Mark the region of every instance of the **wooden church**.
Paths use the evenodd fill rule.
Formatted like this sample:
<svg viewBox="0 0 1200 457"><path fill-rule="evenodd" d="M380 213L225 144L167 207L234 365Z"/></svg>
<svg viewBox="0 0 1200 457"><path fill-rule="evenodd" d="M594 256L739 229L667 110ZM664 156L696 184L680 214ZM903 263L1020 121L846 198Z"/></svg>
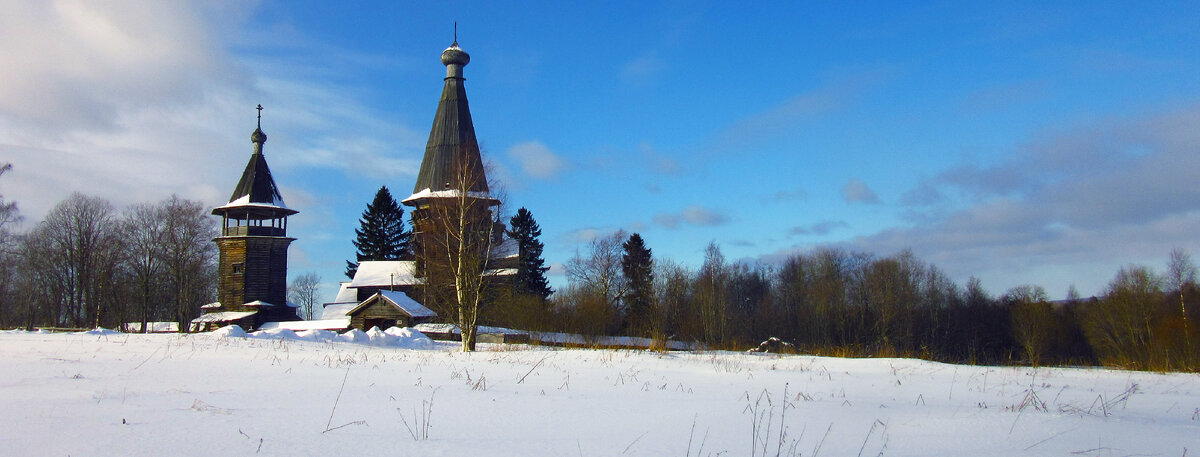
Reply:
<svg viewBox="0 0 1200 457"><path fill-rule="evenodd" d="M436 302L454 287L441 260L451 257L446 239L457 235L456 249L464 245L485 246L479 259L479 277L494 285L511 281L516 273L518 250L516 242L504 236L504 227L494 217L500 201L490 196L486 175L474 129L464 85L463 69L471 57L455 42L441 54L441 63L447 67L444 85L413 194L401 202L412 208L413 246L418 261L361 261L353 280L342 283L335 301L325 304L321 321L298 322L296 307L286 302L287 248L294 239L287 236L287 217L299 213L286 206L267 165L263 150L267 138L261 129L261 104L258 127L250 137L255 149L228 204L213 209L213 214L222 217L221 237L214 239L219 249L219 301L203 307L203 314L191 322L200 330L236 323L244 328L334 329L408 326L437 320Z"/></svg>
<svg viewBox="0 0 1200 457"><path fill-rule="evenodd" d="M220 236L214 239L219 251L218 274L218 302L202 306L203 314L191 322L198 331L224 325L237 324L249 330L261 327L264 323L299 320L295 306L286 301L287 279L287 249L295 239L287 236L287 218L299 212L287 207L272 176L263 152L267 137L261 128L261 105L259 105L258 126L251 136L253 151L244 171L227 204L213 209L211 214L222 217Z"/></svg>
<svg viewBox="0 0 1200 457"><path fill-rule="evenodd" d="M355 327L374 322L418 323L433 320L436 316L412 314L411 310L437 309L438 291L444 291L454 283L435 262L448 258L446 238L458 236L457 243L485 243L487 255L480 274L492 282L501 282L515 277L518 254L517 244L504 236L503 226L495 221L494 213L501 201L491 197L465 90L463 71L471 57L455 42L441 54L441 62L446 68L444 84L422 162L412 194L401 202L412 208L413 232L412 245L418 261L362 261L352 281L343 283L334 302L325 305L322 319L341 319ZM419 309L395 304L406 299L425 304ZM375 306L365 306L370 299Z"/></svg>

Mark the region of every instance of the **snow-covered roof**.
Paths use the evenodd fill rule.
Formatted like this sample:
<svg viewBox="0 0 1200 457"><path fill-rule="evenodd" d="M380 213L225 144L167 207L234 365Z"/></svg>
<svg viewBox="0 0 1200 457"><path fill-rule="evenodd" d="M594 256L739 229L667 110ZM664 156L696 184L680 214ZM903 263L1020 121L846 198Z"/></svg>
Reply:
<svg viewBox="0 0 1200 457"><path fill-rule="evenodd" d="M379 294L401 308L407 313L414 317L436 317L437 313L417 302L402 292L396 291L380 291Z"/></svg>
<svg viewBox="0 0 1200 457"><path fill-rule="evenodd" d="M324 305L323 313L321 319L325 320L338 318L346 316L348 312L352 310L360 304L359 302L355 301L356 302L333 303L329 303Z"/></svg>
<svg viewBox="0 0 1200 457"><path fill-rule="evenodd" d="M222 307L220 302L214 302L212 303L206 304L201 306L201 309L214 309Z"/></svg>
<svg viewBox="0 0 1200 457"><path fill-rule="evenodd" d="M283 201L281 197L272 199L274 200L268 203L251 202L249 193L239 198L224 205L214 208L220 210L237 208L252 207L274 209L290 210Z"/></svg>
<svg viewBox="0 0 1200 457"><path fill-rule="evenodd" d="M353 288L349 287L350 281L345 281L340 283L339 289L333 303L344 303L357 302L357 291Z"/></svg>
<svg viewBox="0 0 1200 457"><path fill-rule="evenodd" d="M491 256L492 259L498 259L515 257L519 256L519 245L517 241L505 235L500 242L495 244L492 249Z"/></svg>
<svg viewBox="0 0 1200 457"><path fill-rule="evenodd" d="M257 313L257 311L246 311L244 312L230 311L211 313L204 314L192 320L191 323L212 323L233 321L245 318L253 315Z"/></svg>
<svg viewBox="0 0 1200 457"><path fill-rule="evenodd" d="M396 306L406 313L413 317L436 317L437 313L433 311L412 299L402 292L396 291L388 291L384 290L379 292L361 303L345 313L348 315L358 311L363 308L377 296Z"/></svg>
<svg viewBox="0 0 1200 457"><path fill-rule="evenodd" d="M277 305L260 300L256 300L251 302L245 303L244 306L253 307L259 307L266 308L275 307L279 305ZM293 308L297 308L300 306L293 303L285 302L286 306Z"/></svg>
<svg viewBox="0 0 1200 457"><path fill-rule="evenodd" d="M416 265L414 261L361 261L353 279L347 287L351 288L362 287L384 287L392 285L416 285L424 283L422 279L415 277Z"/></svg>
<svg viewBox="0 0 1200 457"><path fill-rule="evenodd" d="M511 276L517 274L517 269L513 268L503 268L501 269L490 269L485 271L484 274L486 276Z"/></svg>
<svg viewBox="0 0 1200 457"><path fill-rule="evenodd" d="M258 330L286 329L294 331L317 330L343 330L350 327L350 317L343 317L334 319L309 320L278 322L271 322L263 323Z"/></svg>
<svg viewBox="0 0 1200 457"><path fill-rule="evenodd" d="M457 198L462 195L461 191L454 189L449 190L433 191L428 187L402 200L402 203L410 203L420 199L429 198ZM499 201L486 192L467 191L467 197L488 200L495 202L490 204L499 204Z"/></svg>

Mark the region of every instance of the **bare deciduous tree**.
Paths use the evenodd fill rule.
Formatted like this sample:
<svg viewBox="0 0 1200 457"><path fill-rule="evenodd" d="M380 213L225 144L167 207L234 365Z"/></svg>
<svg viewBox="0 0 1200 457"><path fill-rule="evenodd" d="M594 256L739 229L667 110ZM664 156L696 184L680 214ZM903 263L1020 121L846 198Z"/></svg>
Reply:
<svg viewBox="0 0 1200 457"><path fill-rule="evenodd" d="M602 324L606 332L619 325L621 313L621 301L628 288L621 269L622 253L622 243L628 235L622 230L611 234L594 238L588 245L586 255L576 252L575 256L566 263L567 278L577 287L577 296L581 299L580 303L590 305L589 313L595 318L606 320Z"/></svg>
<svg viewBox="0 0 1200 457"><path fill-rule="evenodd" d="M214 299L216 272L216 246L210 241L217 235L217 223L209 215L203 204L173 195L162 203L164 225L163 248L165 274L172 288L175 316L181 332L186 332L191 319L199 314L199 306Z"/></svg>
<svg viewBox="0 0 1200 457"><path fill-rule="evenodd" d="M1091 345L1102 359L1122 365L1131 365L1145 368L1153 362L1153 356L1154 314L1156 302L1162 299L1160 278L1147 267L1132 265L1121 269L1109 285L1104 298L1089 308L1084 316L1084 329Z"/></svg>
<svg viewBox="0 0 1200 457"><path fill-rule="evenodd" d="M12 228L20 222L21 218L16 203L6 201L0 194L0 326L4 326L6 318L13 312L9 309L14 304L13 296L16 283L16 271L13 265L16 261L17 238L12 234ZM12 168L11 163L0 164L0 177Z"/></svg>
<svg viewBox="0 0 1200 457"><path fill-rule="evenodd" d="M728 304L725 290L728 282L728 271L724 256L715 242L710 242L705 251L705 259L696 279L695 293L693 298L697 303L701 328L701 336L706 343L716 343L726 340L726 325L728 321Z"/></svg>
<svg viewBox="0 0 1200 457"><path fill-rule="evenodd" d="M445 189L437 192L419 204L414 214L417 261L425 277L424 291L426 304L459 328L463 351L474 351L481 309L492 296L496 280L487 268L497 237L503 230L499 218L498 201L487 189L484 170L474 166L468 161L460 160L453 169L458 171L451 182L445 183Z"/></svg>
<svg viewBox="0 0 1200 457"><path fill-rule="evenodd" d="M64 279L62 286L68 293L66 308L62 321L76 327L82 327L88 323L98 327L101 316L100 288L105 284L97 279L104 262L112 260L104 251L115 245L115 223L113 206L105 199L74 193L51 210L41 224L49 241L50 255L63 259Z"/></svg>
<svg viewBox="0 0 1200 457"><path fill-rule="evenodd" d="M686 268L679 264L669 260L660 260L653 265L656 271L655 278L656 309L652 313L653 327L657 330L662 332L662 337L673 337L685 332L686 318L685 314L690 297L690 275Z"/></svg>
<svg viewBox="0 0 1200 457"><path fill-rule="evenodd" d="M162 242L166 231L165 205L159 204L138 203L127 208L121 223L121 235L124 239L127 252L127 260L140 297L140 310L141 332L147 332L152 312L151 302L152 292L160 278L164 267L164 246Z"/></svg>
<svg viewBox="0 0 1200 457"><path fill-rule="evenodd" d="M296 277L288 288L288 293L289 301L299 306L301 317L306 320L312 320L315 315L316 306L319 301L318 292L320 281L319 275L314 272L308 272Z"/></svg>
<svg viewBox="0 0 1200 457"><path fill-rule="evenodd" d="M1022 285L1011 288L1002 298L1002 302L1009 306L1014 337L1025 351L1030 363L1036 365L1040 364L1043 355L1046 351L1053 334L1055 317L1051 309L1046 292L1041 286L1029 285Z"/></svg>

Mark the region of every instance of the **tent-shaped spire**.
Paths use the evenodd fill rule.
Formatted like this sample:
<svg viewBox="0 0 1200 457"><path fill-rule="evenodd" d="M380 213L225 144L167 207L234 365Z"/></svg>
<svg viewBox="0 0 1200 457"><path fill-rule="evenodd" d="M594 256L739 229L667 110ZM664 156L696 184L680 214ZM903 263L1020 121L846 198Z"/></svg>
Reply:
<svg viewBox="0 0 1200 457"><path fill-rule="evenodd" d="M463 67L470 62L470 55L462 50L456 41L442 53L441 61L447 68L447 75L423 159L414 188L414 194L404 201L407 203L428 194L449 190L459 190L463 182L463 170L470 174L467 188L469 192L487 193L488 187L464 86Z"/></svg>
<svg viewBox="0 0 1200 457"><path fill-rule="evenodd" d="M297 213L297 211L287 208L276 184L272 176L263 153L263 146L267 140L267 135L261 130L261 114L262 106L258 105L258 126L251 136L251 140L254 145L254 150L241 178L234 190L228 204L214 209L213 214L219 215L233 208L253 208L258 209L253 212L259 214L264 218L271 218L284 216Z"/></svg>

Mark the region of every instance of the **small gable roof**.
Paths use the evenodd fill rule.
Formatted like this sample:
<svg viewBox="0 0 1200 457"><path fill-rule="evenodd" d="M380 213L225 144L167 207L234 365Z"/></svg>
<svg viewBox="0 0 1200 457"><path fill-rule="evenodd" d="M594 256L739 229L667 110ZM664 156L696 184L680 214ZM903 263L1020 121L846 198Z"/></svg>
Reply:
<svg viewBox="0 0 1200 457"><path fill-rule="evenodd" d="M376 301L381 300L397 308L404 313L412 317L437 317L436 313L412 299L402 292L394 291L379 291L374 295L363 301L351 310L346 312L346 316L351 316L368 307Z"/></svg>

